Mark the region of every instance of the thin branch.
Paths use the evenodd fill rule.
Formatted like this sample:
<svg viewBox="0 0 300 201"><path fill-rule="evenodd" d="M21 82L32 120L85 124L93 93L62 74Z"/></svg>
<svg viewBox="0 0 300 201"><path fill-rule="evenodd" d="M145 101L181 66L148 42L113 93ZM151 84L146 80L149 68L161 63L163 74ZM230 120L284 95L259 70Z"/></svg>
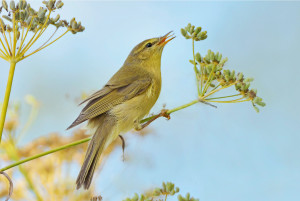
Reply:
<svg viewBox="0 0 300 201"><path fill-rule="evenodd" d="M27 45L28 45L27 47L25 46L24 50L22 51L21 56L23 56L31 47L39 38L44 32L47 28L48 26L46 27L47 24L49 20L51 12L51 10L50 10L45 21L45 22L40 30L38 35L37 36L32 42L30 41ZM38 32L37 30L36 34Z"/></svg>
<svg viewBox="0 0 300 201"><path fill-rule="evenodd" d="M7 59L4 55L0 55L0 59L1 58L7 61Z"/></svg>
<svg viewBox="0 0 300 201"><path fill-rule="evenodd" d="M28 33L31 28L33 20L36 18L32 17L31 21L28 27L27 28L26 33L24 37L21 41L19 49L17 53L18 56L20 52L21 52L23 44L25 41Z"/></svg>
<svg viewBox="0 0 300 201"><path fill-rule="evenodd" d="M89 136L88 138L84 138L84 139L73 142L48 151L35 155L19 161L1 169L0 170L0 171L4 171L9 169L11 168L27 162L44 156L46 155L60 151L74 146L87 142L91 139ZM157 115L154 115L150 117L144 119L140 121L140 123L144 123L148 121L154 122L152 121L155 121L151 119L157 119L157 116L161 117L162 116L167 117L172 113L188 107L197 103L202 102L199 100L195 100L191 102L172 109L170 110L166 110Z"/></svg>
<svg viewBox="0 0 300 201"><path fill-rule="evenodd" d="M250 101L251 99L250 98L246 99L244 98L246 97L243 97L241 98L229 101L219 101L207 100L208 102L223 103L236 103ZM246 100L241 100L244 99Z"/></svg>
<svg viewBox="0 0 300 201"><path fill-rule="evenodd" d="M216 67L216 65L214 65L209 76L207 81L204 87L204 89L202 93L203 93L203 95L206 93L212 81L212 77L214 73L214 71Z"/></svg>
<svg viewBox="0 0 300 201"><path fill-rule="evenodd" d="M199 97L199 102L203 103L204 104L208 105L212 107L216 108L218 107L214 105L207 102L207 101L200 98Z"/></svg>
<svg viewBox="0 0 300 201"><path fill-rule="evenodd" d="M3 35L8 48L9 53L11 54L11 50L6 36L4 28L2 21L1 19L0 21L1 26L3 33L2 31L2 35ZM4 47L6 50L5 46Z"/></svg>
<svg viewBox="0 0 300 201"><path fill-rule="evenodd" d="M6 177L6 178L9 182L9 192L8 196L5 201L7 201L11 198L13 191L13 183L11 179L8 174L2 171L0 171L0 175L1 174Z"/></svg>
<svg viewBox="0 0 300 201"><path fill-rule="evenodd" d="M22 47L21 43L23 40L25 30L24 32L24 26L22 26L22 32L20 40L19 49L17 53L19 52L21 45ZM16 53L16 55L17 55L17 54Z"/></svg>
<svg viewBox="0 0 300 201"><path fill-rule="evenodd" d="M11 32L8 32L10 45L12 48L12 41Z"/></svg>
<svg viewBox="0 0 300 201"><path fill-rule="evenodd" d="M4 49L4 51L7 53L4 55L8 56L9 54L1 38L0 37L0 41ZM2 49L1 51L3 52Z"/></svg>
<svg viewBox="0 0 300 201"><path fill-rule="evenodd" d="M213 88L210 92L215 90L220 86L222 85L220 84L219 84Z"/></svg>
<svg viewBox="0 0 300 201"><path fill-rule="evenodd" d="M29 41L21 51L20 54L19 58L20 57L25 54L27 50L26 50L28 46L29 46L32 41L33 39L34 41L34 38L38 32L36 31Z"/></svg>
<svg viewBox="0 0 300 201"><path fill-rule="evenodd" d="M49 39L38 48L34 51L40 50L43 46L47 44L55 34L57 32L58 28L57 27L53 34L49 37Z"/></svg>
<svg viewBox="0 0 300 201"><path fill-rule="evenodd" d="M194 48L195 50L194 45L194 39L192 39L193 53L193 55L194 69L196 77L198 94L199 96L202 92L201 90L200 92L199 84L199 80L198 75L197 68L195 60L195 52ZM202 86L201 89L202 91Z"/></svg>
<svg viewBox="0 0 300 201"><path fill-rule="evenodd" d="M242 94L237 94L233 95L225 96L220 97L208 98L204 100L210 100L219 99L226 98L233 97L241 95Z"/></svg>
<svg viewBox="0 0 300 201"><path fill-rule="evenodd" d="M238 82L233 82L233 83L226 85L220 88L213 91L211 91L207 94L200 98L205 99L207 97L208 97L213 94L219 91L234 85Z"/></svg>
<svg viewBox="0 0 300 201"><path fill-rule="evenodd" d="M13 22L12 26L13 24L13 44L12 49L13 47L13 53L12 51L13 56L15 56L16 50L17 38L17 34L16 32L17 26L15 18L15 12L13 12L13 19L12 24Z"/></svg>
<svg viewBox="0 0 300 201"><path fill-rule="evenodd" d="M19 161L8 166L1 169L0 170L0 171L4 171L16 166L17 166L24 163L41 157L58 151L63 150L67 148L71 147L87 142L92 138L88 137L78 141L73 142L69 144L61 146L57 148L44 152L33 156Z"/></svg>
<svg viewBox="0 0 300 201"><path fill-rule="evenodd" d="M19 58L19 62L20 61L38 52L52 44L62 37L68 32L70 31L68 30L65 32L60 36L54 40L50 43L40 49L38 49L31 53L21 58Z"/></svg>
<svg viewBox="0 0 300 201"><path fill-rule="evenodd" d="M203 95L202 94L204 82L203 76L204 74L204 67L205 66L201 65L201 63L198 65L200 65L201 75L201 94L199 95Z"/></svg>

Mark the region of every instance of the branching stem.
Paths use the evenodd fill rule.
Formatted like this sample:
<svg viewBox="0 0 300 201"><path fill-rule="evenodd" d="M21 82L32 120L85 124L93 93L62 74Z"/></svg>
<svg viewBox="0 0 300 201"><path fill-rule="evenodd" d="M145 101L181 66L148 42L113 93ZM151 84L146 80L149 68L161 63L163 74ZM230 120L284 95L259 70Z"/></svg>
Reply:
<svg viewBox="0 0 300 201"><path fill-rule="evenodd" d="M68 30L66 31L60 36L54 40L50 43L46 45L41 48L40 48L29 54L21 58L19 58L19 62L20 61L38 52L52 44L62 37L67 33L70 31Z"/></svg>

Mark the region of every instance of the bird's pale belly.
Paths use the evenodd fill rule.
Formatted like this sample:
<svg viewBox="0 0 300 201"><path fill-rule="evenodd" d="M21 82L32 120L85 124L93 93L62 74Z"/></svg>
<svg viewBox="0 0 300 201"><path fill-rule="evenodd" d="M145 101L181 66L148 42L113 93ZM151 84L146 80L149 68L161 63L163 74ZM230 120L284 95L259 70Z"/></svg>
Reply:
<svg viewBox="0 0 300 201"><path fill-rule="evenodd" d="M139 122L142 118L148 114L155 103L159 95L160 90L160 86L157 88L152 87L154 86L150 86L147 92L144 93L131 99L126 101L123 103L119 105L114 107L110 112L110 114L116 117L117 121L117 129L118 133L121 133L126 132L130 130L135 127L134 126L135 122ZM157 90L159 91L154 91Z"/></svg>

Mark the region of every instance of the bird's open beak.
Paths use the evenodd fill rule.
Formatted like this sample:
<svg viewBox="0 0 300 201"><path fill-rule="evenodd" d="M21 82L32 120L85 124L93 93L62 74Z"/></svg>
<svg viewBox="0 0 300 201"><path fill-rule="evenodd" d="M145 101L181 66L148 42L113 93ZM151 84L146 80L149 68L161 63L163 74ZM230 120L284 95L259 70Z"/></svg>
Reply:
<svg viewBox="0 0 300 201"><path fill-rule="evenodd" d="M159 40L158 45L164 46L165 45L170 41L174 39L175 38L174 34L170 34L174 31L171 31L169 32L165 35L161 37L160 38L160 42Z"/></svg>

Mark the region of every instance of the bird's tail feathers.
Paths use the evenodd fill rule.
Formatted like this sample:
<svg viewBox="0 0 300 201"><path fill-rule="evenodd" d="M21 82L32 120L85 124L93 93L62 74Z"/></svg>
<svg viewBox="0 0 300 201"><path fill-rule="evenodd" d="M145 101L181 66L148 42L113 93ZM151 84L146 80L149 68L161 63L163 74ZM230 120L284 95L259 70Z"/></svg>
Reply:
<svg viewBox="0 0 300 201"><path fill-rule="evenodd" d="M105 148L108 141L109 141L109 136L112 134L113 130L114 125L115 127L115 122L114 118L107 114L103 114L95 120L98 127L93 135L93 136L88 146L88 147L84 161L79 174L76 181L77 187L75 188L79 189L83 185L84 189L88 189L91 183L97 163L98 162L101 155L101 154Z"/></svg>

